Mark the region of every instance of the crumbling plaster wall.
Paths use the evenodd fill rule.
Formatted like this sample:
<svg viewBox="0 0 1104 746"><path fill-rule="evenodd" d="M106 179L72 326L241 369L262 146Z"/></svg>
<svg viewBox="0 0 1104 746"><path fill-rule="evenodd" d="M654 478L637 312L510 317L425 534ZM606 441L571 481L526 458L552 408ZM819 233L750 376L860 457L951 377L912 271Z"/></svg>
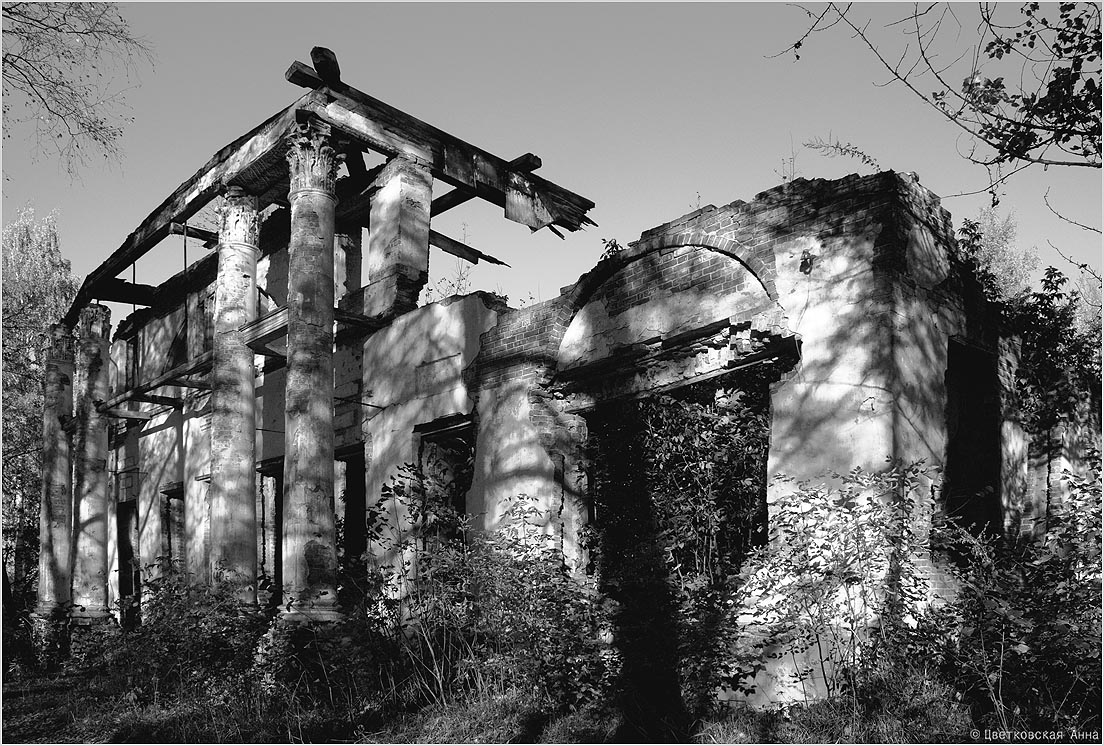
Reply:
<svg viewBox="0 0 1104 746"><path fill-rule="evenodd" d="M391 517L389 541L371 547L378 560L411 528L406 507L392 500L384 501L381 493L384 486L399 473L400 466L418 461L414 428L453 415L467 415L473 412L475 401L463 374L479 352L481 335L497 322L497 306L487 294L478 293L462 297L454 297L422 307L403 315L365 340L362 358L363 382L360 394L366 405L360 407L365 448L365 477L367 500Z"/></svg>
<svg viewBox="0 0 1104 746"><path fill-rule="evenodd" d="M772 419L769 476L783 473L804 480L857 466L880 470L888 457L940 466L947 452L946 422L948 345L952 339L997 354L999 337L996 319L974 284L954 261L951 217L913 175L888 172L865 177L853 176L833 181L799 179L758 195L750 204L738 201L720 208L709 206L644 233L632 249L649 249L680 242L715 247L738 257L754 273L775 300L778 326L800 338L800 361L772 387ZM805 691L791 679L795 663L783 660L760 674L755 702L780 702L823 688L823 681L805 681ZM1012 484L1023 467L1015 444L1007 445L1002 470ZM930 519L931 501L919 500L918 523ZM773 503L787 486L771 482L767 499ZM930 481L917 497L930 497ZM936 590L944 579L933 569Z"/></svg>

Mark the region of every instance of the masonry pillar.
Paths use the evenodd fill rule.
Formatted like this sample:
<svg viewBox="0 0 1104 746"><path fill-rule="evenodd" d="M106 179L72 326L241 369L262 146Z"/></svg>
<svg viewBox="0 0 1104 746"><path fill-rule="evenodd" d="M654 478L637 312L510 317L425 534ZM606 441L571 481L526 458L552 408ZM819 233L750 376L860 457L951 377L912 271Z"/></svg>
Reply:
<svg viewBox="0 0 1104 746"><path fill-rule="evenodd" d="M354 224L337 226L337 232L335 236L335 261L338 265L335 272L335 296L339 301L345 296L358 290L362 287L361 275L362 259L362 239L360 227Z"/></svg>
<svg viewBox="0 0 1104 746"><path fill-rule="evenodd" d="M375 181L380 187L371 198L368 259L369 290L365 295L365 314L369 316L397 316L417 308L418 297L428 278L430 207L432 195L432 176L427 167L397 156L387 163Z"/></svg>
<svg viewBox="0 0 1104 746"><path fill-rule="evenodd" d="M42 475L42 488L40 506L40 543L37 602L34 618L38 651L51 663L63 646L63 622L67 615L71 592L72 493L70 437L67 427L72 418L72 380L74 372L73 342L70 328L60 324L51 326L52 344L47 356L44 389Z"/></svg>
<svg viewBox="0 0 1104 746"><path fill-rule="evenodd" d="M111 498L107 468L108 438L108 417L96 411L96 403L109 399L109 367L108 344L110 312L105 306L93 304L80 311L79 338L75 364L76 442L73 484L74 506L74 533L72 595L74 621L81 625L104 621L109 617L109 589L110 569L108 539L114 508Z"/></svg>
<svg viewBox="0 0 1104 746"><path fill-rule="evenodd" d="M330 128L313 119L291 134L287 155L290 175L291 236L289 244L288 339L285 408L284 517L282 552L285 618L322 621L341 618L336 606L336 544L334 510L333 361L335 181L339 160L330 140Z"/></svg>
<svg viewBox="0 0 1104 746"><path fill-rule="evenodd" d="M215 298L211 436L212 440L211 486L211 578L232 583L242 603L255 604L257 563L256 517L254 352L244 343L240 327L257 317L258 210L256 199L237 186L227 189L225 209L220 230Z"/></svg>

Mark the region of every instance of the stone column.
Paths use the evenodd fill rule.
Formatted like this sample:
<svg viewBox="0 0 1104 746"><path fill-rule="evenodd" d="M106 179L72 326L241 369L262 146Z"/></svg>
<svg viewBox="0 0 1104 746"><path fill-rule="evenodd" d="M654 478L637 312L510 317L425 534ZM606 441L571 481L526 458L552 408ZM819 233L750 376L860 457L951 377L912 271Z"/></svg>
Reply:
<svg viewBox="0 0 1104 746"><path fill-rule="evenodd" d="M109 565L108 540L114 509L109 488L107 465L108 441L108 418L96 411L96 403L109 399L109 367L108 344L110 312L104 305L92 304L81 311L79 325L79 339L76 357L76 386L75 397L77 422L74 475L74 551L72 589L73 619L79 623L89 623L106 620L110 613L108 587L111 569Z"/></svg>
<svg viewBox="0 0 1104 746"><path fill-rule="evenodd" d="M256 198L237 187L228 187L220 232L215 296L214 353L212 376L211 544L210 548L211 578L232 583L242 603L255 604L257 564L256 517L254 352L244 343L240 326L257 318L258 207Z"/></svg>
<svg viewBox="0 0 1104 746"><path fill-rule="evenodd" d="M430 209L432 193L432 175L426 167L401 157L397 157L388 162L376 180L380 187L371 198L368 261L369 290L365 298L365 314L371 316L396 316L414 309L428 276Z"/></svg>
<svg viewBox="0 0 1104 746"><path fill-rule="evenodd" d="M336 545L334 513L333 359L335 182L339 159L331 143L329 126L313 119L291 134L287 156L290 175L291 236L289 245L288 336L285 412L284 500L282 552L285 618L322 621L341 618L336 606Z"/></svg>
<svg viewBox="0 0 1104 746"><path fill-rule="evenodd" d="M40 543L37 602L34 618L37 647L47 664L53 663L64 647L63 626L71 595L72 485L70 438L67 426L72 418L72 404L74 364L72 330L67 326L56 324L51 327L52 344L47 356L44 389L42 469L42 488L40 506Z"/></svg>

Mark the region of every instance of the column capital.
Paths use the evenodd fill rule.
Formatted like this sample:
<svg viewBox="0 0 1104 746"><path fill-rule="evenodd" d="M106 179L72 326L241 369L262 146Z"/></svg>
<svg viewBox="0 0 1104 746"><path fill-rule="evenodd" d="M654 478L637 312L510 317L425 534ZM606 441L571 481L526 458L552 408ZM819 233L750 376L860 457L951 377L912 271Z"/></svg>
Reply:
<svg viewBox="0 0 1104 746"><path fill-rule="evenodd" d="M258 246L259 226L259 209L258 198L238 186L228 186L224 191L225 205L221 216L219 241L223 244L243 244L254 247Z"/></svg>
<svg viewBox="0 0 1104 746"><path fill-rule="evenodd" d="M91 304L80 310L79 330L81 338L94 337L108 338L110 331L110 308L100 304Z"/></svg>
<svg viewBox="0 0 1104 746"><path fill-rule="evenodd" d="M64 324L57 323L51 325L50 329L51 335L51 346L48 353L48 358L53 361L72 361L74 356L74 339L72 333L74 329Z"/></svg>
<svg viewBox="0 0 1104 746"><path fill-rule="evenodd" d="M289 196L305 190L320 191L335 199L335 186L338 168L343 159L343 154L337 152L333 145L330 125L315 118L300 123L287 136L288 147L287 152L290 179Z"/></svg>

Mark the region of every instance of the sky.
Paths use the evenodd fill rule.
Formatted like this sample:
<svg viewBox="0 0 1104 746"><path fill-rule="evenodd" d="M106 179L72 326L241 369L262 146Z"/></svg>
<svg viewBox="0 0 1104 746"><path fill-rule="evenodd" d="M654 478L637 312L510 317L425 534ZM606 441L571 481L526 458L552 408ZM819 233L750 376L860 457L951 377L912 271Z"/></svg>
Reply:
<svg viewBox="0 0 1104 746"><path fill-rule="evenodd" d="M311 47L321 44L337 53L344 82L507 160L531 151L543 159L540 175L597 203L590 215L599 225L561 239L505 220L501 208L474 200L434 219L434 228L512 264L509 269L480 264L470 274L473 287L507 294L512 302L549 299L595 264L607 238L627 244L644 231L706 204L723 205L780 184L791 171L804 178L833 178L873 170L856 159L826 158L802 145L818 136L855 144L886 168L917 173L923 186L944 197L985 187L985 171L960 157L967 144L957 130L900 85L888 85L871 52L838 28L805 41L799 61L791 53L771 58L799 38L807 23L800 8L777 3L494 3L125 3L120 6L135 35L146 38L155 55L154 66L141 66L126 97L132 122L118 144L124 158L117 164L94 163L73 180L54 159L38 158L25 132L15 129L3 144L3 220L27 203L43 214L56 209L63 253L81 277L99 265L160 202L224 146L303 94L283 78L293 60L308 62ZM1100 237L1058 220L1043 205L1043 194L1072 219L1101 226L1101 177L1097 168L1053 168L1022 173L1008 184L999 209L1015 211L1021 245L1039 247L1042 262L1073 272L1047 243L1100 270ZM137 282L155 284L183 269L182 237L172 236L136 264ZM887 40L901 27L882 28L911 8L897 3L861 6ZM943 199L958 224L989 202L985 194ZM430 279L455 275L457 260L433 249ZM962 46L970 42L969 6L963 6ZM189 263L204 252L198 244L188 247Z"/></svg>

